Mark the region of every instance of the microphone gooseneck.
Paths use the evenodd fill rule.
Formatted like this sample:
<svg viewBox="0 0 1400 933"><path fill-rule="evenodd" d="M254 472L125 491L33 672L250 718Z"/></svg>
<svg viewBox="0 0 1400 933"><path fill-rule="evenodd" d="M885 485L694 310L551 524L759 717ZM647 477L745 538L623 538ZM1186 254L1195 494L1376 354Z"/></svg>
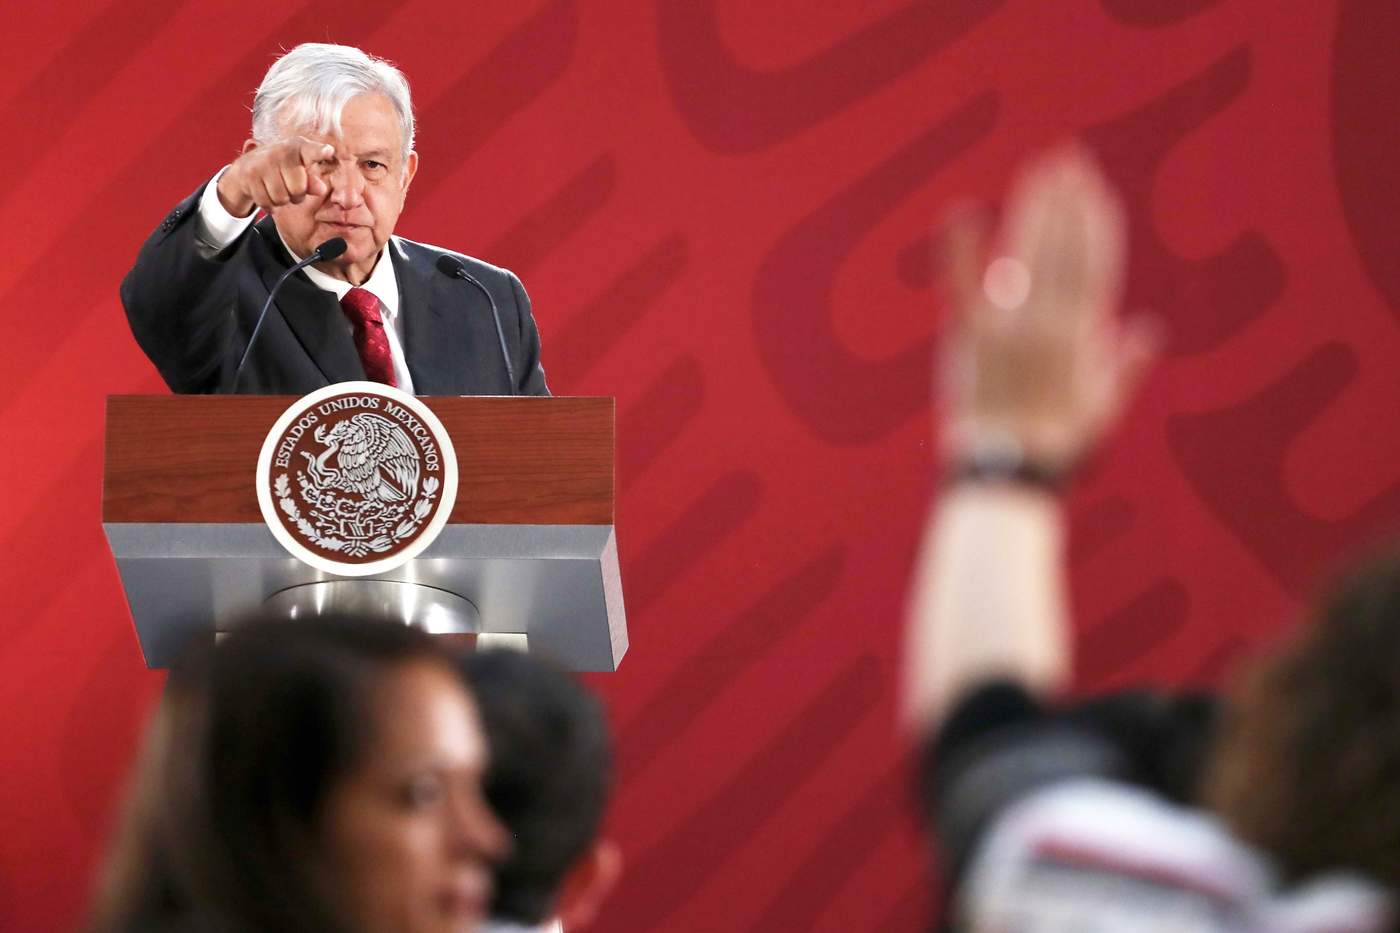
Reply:
<svg viewBox="0 0 1400 933"><path fill-rule="evenodd" d="M508 376L511 395L519 395L514 368L507 347L497 305L494 298L484 285L467 271L464 263L457 257L444 254L436 260L436 269L451 278L465 280L474 286L486 296L490 306L499 342L502 357Z"/></svg>
<svg viewBox="0 0 1400 933"><path fill-rule="evenodd" d="M326 261L337 258L348 250L348 245L343 237L334 237L323 242L312 254L312 258L298 265L304 265L309 262Z"/></svg>
<svg viewBox="0 0 1400 933"><path fill-rule="evenodd" d="M236 369L230 392L236 393L244 366L263 325L276 293L290 276L312 264L337 258L347 250L348 245L343 237L334 237L323 242L306 258L298 262L284 272L270 290Z"/></svg>

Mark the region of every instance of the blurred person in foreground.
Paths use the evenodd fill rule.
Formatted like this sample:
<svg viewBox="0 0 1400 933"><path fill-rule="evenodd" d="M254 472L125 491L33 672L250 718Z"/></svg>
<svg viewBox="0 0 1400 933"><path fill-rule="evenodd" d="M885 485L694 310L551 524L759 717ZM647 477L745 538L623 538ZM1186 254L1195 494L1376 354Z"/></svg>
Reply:
<svg viewBox="0 0 1400 933"><path fill-rule="evenodd" d="M159 933L163 931L329 933L464 933L478 929L491 898L491 864L509 852L509 840L481 795L481 780L489 758L474 704L443 649L422 630L387 622L330 618L304 621L252 620L239 624L220 644L197 651L171 673L134 774L125 820L114 838L90 929L99 933Z"/></svg>
<svg viewBox="0 0 1400 933"><path fill-rule="evenodd" d="M492 759L484 783L486 798L513 838L511 855L496 866L496 886L487 930L496 933L573 930L590 924L621 873L621 856L615 843L598 835L611 787L612 745L601 702L568 673L532 656L508 650L492 650L465 656L459 664L476 698Z"/></svg>
<svg viewBox="0 0 1400 933"><path fill-rule="evenodd" d="M1033 164L1013 189L998 236L988 242L985 223L967 213L947 231L948 277L957 318L945 347L941 426L947 481L929 520L912 599L906 651L906 712L922 746L921 801L933 823L948 884L947 925L960 931L1377 931L1395 928L1391 891L1400 885L1400 561L1392 555L1354 573L1313 612L1312 624L1252 671L1218 711L1212 698L1135 691L1072 704L1061 699L1071 671L1066 585L1064 482L1114 424L1154 354L1154 332L1142 323L1117 319L1125 240L1122 211L1087 152L1070 146Z"/></svg>

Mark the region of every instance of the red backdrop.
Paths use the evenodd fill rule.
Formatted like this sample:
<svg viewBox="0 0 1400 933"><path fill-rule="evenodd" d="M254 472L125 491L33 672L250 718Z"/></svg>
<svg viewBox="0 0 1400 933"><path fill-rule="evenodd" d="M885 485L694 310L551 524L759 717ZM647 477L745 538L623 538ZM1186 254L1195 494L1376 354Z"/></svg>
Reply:
<svg viewBox="0 0 1400 933"><path fill-rule="evenodd" d="M929 224L955 195L994 196L1026 153L1075 133L1093 141L1125 194L1134 224L1131 301L1167 319L1172 344L1126 428L1076 495L1075 582L1084 686L1130 681L1214 682L1240 652L1286 624L1315 574L1353 547L1399 523L1400 189L1400 73L1393 67L1400 12L1394 1L1154 0L860 0L528 0L251 5L243 0L71 0L6 6L0 112L8 147L0 173L4 463L0 539L6 609L0 627L0 929L61 930L79 916L125 768L162 677L143 668L98 517L103 396L166 391L128 334L115 290L139 243L171 207L239 149L252 90L279 47L322 39L358 44L403 65L417 93L422 167L399 231L517 269L533 295L553 391L618 397L621 549L632 645L621 672L593 680L608 698L620 741L621 781L610 826L630 864L601 930L918 930L933 902L917 835L908 817L892 707L904 586L932 483L927 389L939 315L930 281Z"/></svg>

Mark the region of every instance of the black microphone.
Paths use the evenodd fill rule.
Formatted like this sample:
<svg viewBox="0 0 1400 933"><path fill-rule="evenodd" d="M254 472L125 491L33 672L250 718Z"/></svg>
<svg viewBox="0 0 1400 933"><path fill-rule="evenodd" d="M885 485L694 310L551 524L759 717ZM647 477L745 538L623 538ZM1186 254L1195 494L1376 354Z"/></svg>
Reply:
<svg viewBox="0 0 1400 933"><path fill-rule="evenodd" d="M335 237L325 241L313 251L309 257L298 262L284 272L270 290L235 372L231 393L236 393L241 373L270 308L276 293L288 278L305 267L318 262L335 259L345 252L348 247L346 241L341 237Z"/></svg>
<svg viewBox="0 0 1400 933"><path fill-rule="evenodd" d="M455 256L444 254L436 262L436 268L444 274L452 278L462 279L472 284L486 296L489 302L499 340L502 358L508 374L511 395L519 395L513 365L507 347L497 306L491 293L476 278L466 271L465 264Z"/></svg>

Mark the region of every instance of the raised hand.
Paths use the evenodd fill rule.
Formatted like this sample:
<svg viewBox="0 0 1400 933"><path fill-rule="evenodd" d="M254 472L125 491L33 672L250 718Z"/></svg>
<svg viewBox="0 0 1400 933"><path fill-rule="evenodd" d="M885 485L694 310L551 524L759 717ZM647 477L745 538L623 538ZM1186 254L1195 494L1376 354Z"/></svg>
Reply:
<svg viewBox="0 0 1400 933"><path fill-rule="evenodd" d="M986 223L978 214L965 212L948 226L945 251L946 273L957 312L943 361L944 437L946 453L952 461L1006 448L1048 470L1064 471L1080 459L1115 421L1157 350L1157 328L1145 320L1120 321L1118 312L1125 255L1125 229L1122 209L1088 151L1069 145L1037 160L1024 172L1012 191L998 235L987 246Z"/></svg>
<svg viewBox="0 0 1400 933"><path fill-rule="evenodd" d="M321 175L322 164L335 158L335 150L331 145L298 136L275 143L263 145L248 141L241 156L219 178L218 193L222 205L233 215L241 217L249 214L256 205L266 211L290 203L300 203L308 196L323 197L329 189Z"/></svg>

